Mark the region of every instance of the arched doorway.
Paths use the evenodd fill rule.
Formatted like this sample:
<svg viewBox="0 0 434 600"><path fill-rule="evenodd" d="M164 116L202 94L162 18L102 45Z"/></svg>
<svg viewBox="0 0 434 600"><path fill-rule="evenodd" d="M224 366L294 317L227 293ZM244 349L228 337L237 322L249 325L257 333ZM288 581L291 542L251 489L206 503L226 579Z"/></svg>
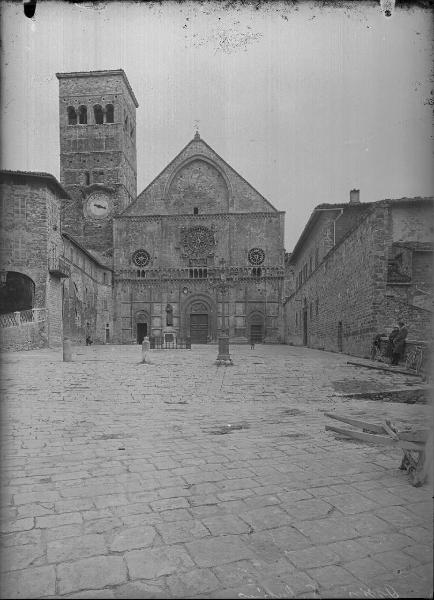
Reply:
<svg viewBox="0 0 434 600"><path fill-rule="evenodd" d="M209 332L209 308L203 301L198 301L191 304L190 309L190 336L192 344L205 344L208 342Z"/></svg>
<svg viewBox="0 0 434 600"><path fill-rule="evenodd" d="M148 328L149 318L146 312L142 311L138 311L135 316L136 332L136 338L137 344L142 344L143 340L148 334Z"/></svg>
<svg viewBox="0 0 434 600"><path fill-rule="evenodd" d="M264 337L264 314L258 311L250 314L248 318L249 338L251 342L258 343L263 343Z"/></svg>
<svg viewBox="0 0 434 600"><path fill-rule="evenodd" d="M7 274L5 284L0 287L0 313L3 314L18 311L30 310L34 307L35 285L31 278L21 273L10 271Z"/></svg>

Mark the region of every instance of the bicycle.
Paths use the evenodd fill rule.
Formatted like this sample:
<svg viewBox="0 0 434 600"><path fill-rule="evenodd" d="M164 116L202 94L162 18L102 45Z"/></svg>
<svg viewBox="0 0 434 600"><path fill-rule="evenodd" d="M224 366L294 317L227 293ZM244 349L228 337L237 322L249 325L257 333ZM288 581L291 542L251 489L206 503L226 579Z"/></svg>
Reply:
<svg viewBox="0 0 434 600"><path fill-rule="evenodd" d="M423 350L424 350L422 346L416 346L411 350L409 351L406 357L406 364L405 362L406 369L416 371L414 372L419 373L421 368L424 356Z"/></svg>

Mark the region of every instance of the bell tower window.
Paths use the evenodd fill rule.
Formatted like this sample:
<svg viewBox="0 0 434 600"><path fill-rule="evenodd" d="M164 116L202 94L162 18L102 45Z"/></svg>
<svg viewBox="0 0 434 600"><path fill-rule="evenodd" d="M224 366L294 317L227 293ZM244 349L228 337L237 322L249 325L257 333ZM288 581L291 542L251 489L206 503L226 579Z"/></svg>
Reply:
<svg viewBox="0 0 434 600"><path fill-rule="evenodd" d="M107 104L106 107L106 123L114 123L114 108L113 104Z"/></svg>
<svg viewBox="0 0 434 600"><path fill-rule="evenodd" d="M95 124L103 124L103 110L101 106L102 105L96 105L93 107Z"/></svg>
<svg viewBox="0 0 434 600"><path fill-rule="evenodd" d="M193 212L194 215L198 215L199 214L199 210L198 207L194 207Z"/></svg>
<svg viewBox="0 0 434 600"><path fill-rule="evenodd" d="M87 107L83 105L81 105L78 110L79 118L79 124L87 124Z"/></svg>
<svg viewBox="0 0 434 600"><path fill-rule="evenodd" d="M69 106L67 110L68 116L68 125L76 125L77 123L77 114L75 108L71 106Z"/></svg>

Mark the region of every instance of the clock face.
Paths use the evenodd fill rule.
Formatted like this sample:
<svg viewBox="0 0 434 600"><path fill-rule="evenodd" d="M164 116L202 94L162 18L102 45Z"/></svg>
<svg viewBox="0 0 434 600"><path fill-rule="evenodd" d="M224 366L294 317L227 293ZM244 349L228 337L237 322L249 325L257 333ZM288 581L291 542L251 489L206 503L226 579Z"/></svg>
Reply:
<svg viewBox="0 0 434 600"><path fill-rule="evenodd" d="M105 218L110 214L111 210L111 202L108 196L101 192L95 192L88 197L86 205L87 212L89 216L96 218Z"/></svg>

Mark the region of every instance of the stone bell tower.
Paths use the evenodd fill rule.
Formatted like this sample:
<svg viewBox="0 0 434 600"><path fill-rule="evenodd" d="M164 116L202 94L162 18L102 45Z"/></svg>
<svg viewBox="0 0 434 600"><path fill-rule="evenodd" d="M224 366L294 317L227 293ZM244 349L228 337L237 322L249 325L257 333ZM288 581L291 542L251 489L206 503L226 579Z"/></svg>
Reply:
<svg viewBox="0 0 434 600"><path fill-rule="evenodd" d="M120 69L101 71L58 73L60 109L60 181L71 197L71 201L65 201L62 214L63 230L74 236L87 248L97 251L107 259L111 260L113 244L113 217L121 212L136 198L137 188L136 144L136 110L138 104L124 71Z"/></svg>

